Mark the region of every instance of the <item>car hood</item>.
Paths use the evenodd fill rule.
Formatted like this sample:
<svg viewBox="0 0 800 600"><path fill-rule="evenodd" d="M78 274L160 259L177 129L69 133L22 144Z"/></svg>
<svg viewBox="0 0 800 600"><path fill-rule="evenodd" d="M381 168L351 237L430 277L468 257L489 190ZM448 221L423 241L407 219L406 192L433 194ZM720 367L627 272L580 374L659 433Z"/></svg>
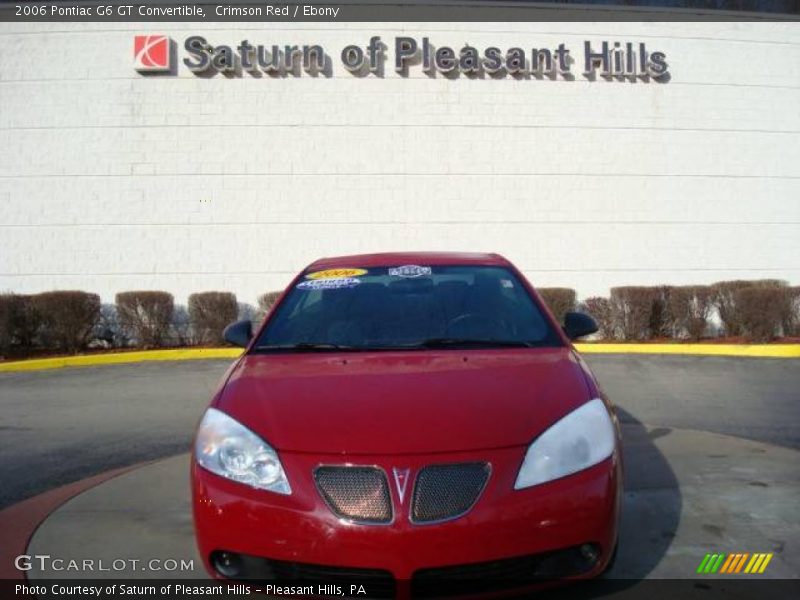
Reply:
<svg viewBox="0 0 800 600"><path fill-rule="evenodd" d="M526 445L549 426L588 399L588 387L576 358L568 348L490 350L280 354L247 355L241 359L217 400L216 407L234 417L279 450L331 454L391 454L453 452Z"/></svg>

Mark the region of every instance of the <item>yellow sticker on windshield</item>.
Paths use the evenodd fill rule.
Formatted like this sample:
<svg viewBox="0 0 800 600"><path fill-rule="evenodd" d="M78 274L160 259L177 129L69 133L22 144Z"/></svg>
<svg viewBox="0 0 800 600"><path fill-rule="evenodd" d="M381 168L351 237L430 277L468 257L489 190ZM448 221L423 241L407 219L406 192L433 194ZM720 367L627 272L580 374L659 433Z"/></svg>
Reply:
<svg viewBox="0 0 800 600"><path fill-rule="evenodd" d="M325 279L332 279L356 277L366 275L369 271L359 268L341 268L337 269L332 269L315 272L306 275L306 279L318 280Z"/></svg>

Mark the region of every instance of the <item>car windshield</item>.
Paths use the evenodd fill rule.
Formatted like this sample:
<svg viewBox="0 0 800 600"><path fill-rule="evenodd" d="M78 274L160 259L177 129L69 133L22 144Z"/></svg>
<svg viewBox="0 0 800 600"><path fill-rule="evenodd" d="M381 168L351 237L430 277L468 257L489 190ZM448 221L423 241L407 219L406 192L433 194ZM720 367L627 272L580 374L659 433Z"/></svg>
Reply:
<svg viewBox="0 0 800 600"><path fill-rule="evenodd" d="M399 267L342 268L307 272L294 286L278 306L254 347L253 352L368 350L446 348L481 348L558 346L562 343L518 278L506 268L494 266L432 266L407 265Z"/></svg>

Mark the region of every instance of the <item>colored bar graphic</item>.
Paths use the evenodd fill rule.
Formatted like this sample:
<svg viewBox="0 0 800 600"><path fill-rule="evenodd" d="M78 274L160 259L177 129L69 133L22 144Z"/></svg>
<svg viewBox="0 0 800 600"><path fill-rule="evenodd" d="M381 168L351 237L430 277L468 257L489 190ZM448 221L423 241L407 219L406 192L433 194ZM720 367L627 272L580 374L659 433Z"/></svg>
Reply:
<svg viewBox="0 0 800 600"><path fill-rule="evenodd" d="M749 573L757 566L761 559L761 554L755 553L757 554L753 554L751 559L748 563L744 570L744 573Z"/></svg>
<svg viewBox="0 0 800 600"><path fill-rule="evenodd" d="M725 573L729 572L729 569L733 562L735 554L729 554L725 562L720 570L720 573Z"/></svg>
<svg viewBox="0 0 800 600"><path fill-rule="evenodd" d="M708 562L705 567L704 572L705 573L710 573L712 567L715 563L718 557L718 554L712 554Z"/></svg>
<svg viewBox="0 0 800 600"><path fill-rule="evenodd" d="M701 573L705 572L705 568L710 559L711 555L710 554L706 554L705 556L698 567L696 572Z"/></svg>
<svg viewBox="0 0 800 600"><path fill-rule="evenodd" d="M697 569L696 573L711 574L719 573L724 574L740 573L747 574L760 574L765 572L767 566L773 557L773 553L732 553L728 554L722 553L714 553L712 554L706 554Z"/></svg>
<svg viewBox="0 0 800 600"><path fill-rule="evenodd" d="M763 573L765 570L768 564L771 560L773 556L773 553L768 553L770 554L767 554L764 560L761 564L758 573Z"/></svg>
<svg viewBox="0 0 800 600"><path fill-rule="evenodd" d="M733 555L733 559L727 571L727 573L734 573L741 559L742 555L741 553L734 553Z"/></svg>
<svg viewBox="0 0 800 600"><path fill-rule="evenodd" d="M755 560L751 561L752 565L748 564L749 570L745 569L745 573L759 573L761 565L768 555L765 553L754 554L754 559Z"/></svg>
<svg viewBox="0 0 800 600"><path fill-rule="evenodd" d="M723 570L719 571L722 573L733 573L738 565L742 557L742 553L731 553L725 566Z"/></svg>
<svg viewBox="0 0 800 600"><path fill-rule="evenodd" d="M723 553L721 553L716 561L712 567L710 572L712 573L716 573L722 564L723 561L726 555Z"/></svg>
<svg viewBox="0 0 800 600"><path fill-rule="evenodd" d="M748 553L744 553L741 558L736 568L735 573L739 573L742 569L749 555Z"/></svg>

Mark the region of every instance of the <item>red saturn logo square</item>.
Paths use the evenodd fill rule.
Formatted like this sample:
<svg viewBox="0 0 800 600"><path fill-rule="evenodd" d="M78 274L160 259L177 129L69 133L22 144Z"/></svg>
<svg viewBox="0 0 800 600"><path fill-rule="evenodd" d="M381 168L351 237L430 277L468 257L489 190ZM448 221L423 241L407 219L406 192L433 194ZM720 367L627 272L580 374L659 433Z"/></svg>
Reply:
<svg viewBox="0 0 800 600"><path fill-rule="evenodd" d="M136 35L134 38L134 53L135 69L140 72L162 72L171 70L171 58L170 37L163 35Z"/></svg>

